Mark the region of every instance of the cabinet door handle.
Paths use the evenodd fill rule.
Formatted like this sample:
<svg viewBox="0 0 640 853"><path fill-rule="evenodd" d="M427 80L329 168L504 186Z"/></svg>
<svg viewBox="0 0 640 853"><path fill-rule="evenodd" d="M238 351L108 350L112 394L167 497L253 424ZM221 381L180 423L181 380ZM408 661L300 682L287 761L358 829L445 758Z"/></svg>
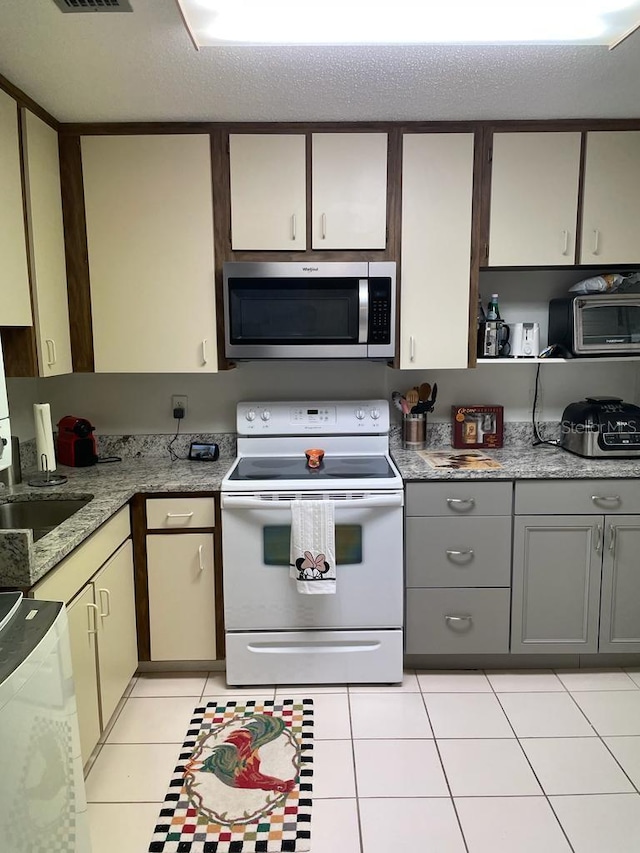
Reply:
<svg viewBox="0 0 640 853"><path fill-rule="evenodd" d="M610 532L609 549L608 549L611 554L615 554L616 540L616 533L617 531L615 526L612 523L610 526Z"/></svg>
<svg viewBox="0 0 640 853"><path fill-rule="evenodd" d="M472 624L473 620L472 615L454 615L446 614L444 617L446 622L456 624L465 623Z"/></svg>
<svg viewBox="0 0 640 853"><path fill-rule="evenodd" d="M47 350L47 366L53 366L57 361L57 356L55 342L53 339L45 339Z"/></svg>
<svg viewBox="0 0 640 853"><path fill-rule="evenodd" d="M202 342L202 365L206 365L208 361L207 354L207 339L203 339Z"/></svg>
<svg viewBox="0 0 640 853"><path fill-rule="evenodd" d="M474 507L475 505L475 499L473 497L465 499L447 498L446 501L450 508L455 509L460 509L465 511Z"/></svg>
<svg viewBox="0 0 640 853"><path fill-rule="evenodd" d="M600 552L601 548L603 544L603 529L602 525L598 524L596 529L597 533L594 548L596 552Z"/></svg>
<svg viewBox="0 0 640 853"><path fill-rule="evenodd" d="M98 612L98 608L96 604L92 603L87 603L88 617L88 627L87 631L88 635L97 635L98 631L97 624ZM93 611L93 619L91 619L90 615Z"/></svg>
<svg viewBox="0 0 640 853"><path fill-rule="evenodd" d="M292 213L291 220L291 237L292 241L296 240L297 233L296 226L296 215Z"/></svg>
<svg viewBox="0 0 640 853"><path fill-rule="evenodd" d="M100 601L101 608L103 603L103 593L106 598L106 609L102 609L99 614L101 618L105 618L111 615L110 600L110 591L106 588L99 588L98 590Z"/></svg>
<svg viewBox="0 0 640 853"><path fill-rule="evenodd" d="M445 553L449 556L474 556L474 550L472 549L459 550L447 549Z"/></svg>
<svg viewBox="0 0 640 853"><path fill-rule="evenodd" d="M415 361L415 340L414 336L409 336L409 358L411 362Z"/></svg>
<svg viewBox="0 0 640 853"><path fill-rule="evenodd" d="M166 517L169 518L191 518L194 514L193 510L192 512L181 513L177 513L167 512Z"/></svg>
<svg viewBox="0 0 640 853"><path fill-rule="evenodd" d="M593 248L592 253L596 256L599 252L599 247L600 233L598 229L593 229Z"/></svg>
<svg viewBox="0 0 640 853"><path fill-rule="evenodd" d="M321 218L321 239L326 239L326 226L327 222L325 213L322 213Z"/></svg>
<svg viewBox="0 0 640 853"><path fill-rule="evenodd" d="M203 545L199 545L198 548L198 555L199 569L201 573L204 571L205 565L204 567L203 554Z"/></svg>
<svg viewBox="0 0 640 853"><path fill-rule="evenodd" d="M569 239L569 233L566 229L562 231L562 255L568 255Z"/></svg>
<svg viewBox="0 0 640 853"><path fill-rule="evenodd" d="M591 500L595 502L603 501L612 502L620 502L621 500L620 495L612 495L606 496L596 495L592 495Z"/></svg>

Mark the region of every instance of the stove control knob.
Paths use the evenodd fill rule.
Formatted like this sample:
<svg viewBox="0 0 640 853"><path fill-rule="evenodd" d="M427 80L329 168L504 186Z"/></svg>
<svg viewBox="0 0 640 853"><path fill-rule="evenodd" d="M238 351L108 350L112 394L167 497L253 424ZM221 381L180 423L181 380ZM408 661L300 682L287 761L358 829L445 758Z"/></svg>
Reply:
<svg viewBox="0 0 640 853"><path fill-rule="evenodd" d="M255 420L256 414L254 410L250 409L246 413L245 417L247 421L251 422Z"/></svg>
<svg viewBox="0 0 640 853"><path fill-rule="evenodd" d="M370 411L370 415L373 420L376 420L380 418L380 412L379 410L374 408Z"/></svg>
<svg viewBox="0 0 640 853"><path fill-rule="evenodd" d="M362 420L364 419L366 414L364 410L362 409L356 409L355 412L355 416L358 420Z"/></svg>
<svg viewBox="0 0 640 853"><path fill-rule="evenodd" d="M268 410L264 410L261 414L260 418L261 417L262 421L266 422L270 420L271 416L271 412Z"/></svg>

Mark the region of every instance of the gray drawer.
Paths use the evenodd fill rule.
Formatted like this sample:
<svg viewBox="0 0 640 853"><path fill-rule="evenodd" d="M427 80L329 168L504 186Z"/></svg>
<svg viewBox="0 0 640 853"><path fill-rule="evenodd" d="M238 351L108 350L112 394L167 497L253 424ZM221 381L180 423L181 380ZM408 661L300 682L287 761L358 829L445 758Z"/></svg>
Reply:
<svg viewBox="0 0 640 853"><path fill-rule="evenodd" d="M412 589L407 591L406 634L406 654L457 653L507 653L509 649L509 621L510 589L448 589Z"/></svg>
<svg viewBox="0 0 640 853"><path fill-rule="evenodd" d="M461 516L476 515L480 516L497 515L510 515L512 510L512 496L513 486L511 482L492 483L472 481L465 482L409 483L406 488L406 516Z"/></svg>
<svg viewBox="0 0 640 853"><path fill-rule="evenodd" d="M478 517L461 518L439 517L411 517L406 520L406 586L411 587L504 587L510 585L511 539L511 518L500 516Z"/></svg>
<svg viewBox="0 0 640 853"><path fill-rule="evenodd" d="M569 480L516 483L515 496L515 513L519 515L592 514L640 513L640 480L597 479L595 480Z"/></svg>

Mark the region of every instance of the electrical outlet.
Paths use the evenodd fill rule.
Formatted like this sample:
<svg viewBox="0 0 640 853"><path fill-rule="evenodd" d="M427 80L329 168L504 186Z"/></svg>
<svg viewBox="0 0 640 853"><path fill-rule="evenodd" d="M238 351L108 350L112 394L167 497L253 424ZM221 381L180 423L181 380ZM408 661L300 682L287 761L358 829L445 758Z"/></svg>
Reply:
<svg viewBox="0 0 640 853"><path fill-rule="evenodd" d="M187 407L188 397L185 395L172 395L171 401L172 405L172 415L175 409L183 409L183 419L187 414Z"/></svg>

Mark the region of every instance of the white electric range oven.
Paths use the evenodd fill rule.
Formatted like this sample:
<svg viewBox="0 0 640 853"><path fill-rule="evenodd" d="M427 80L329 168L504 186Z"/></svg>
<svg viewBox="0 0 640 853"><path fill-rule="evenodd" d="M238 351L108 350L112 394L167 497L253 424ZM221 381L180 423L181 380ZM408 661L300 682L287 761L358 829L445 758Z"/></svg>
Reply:
<svg viewBox="0 0 640 853"><path fill-rule="evenodd" d="M385 400L344 402L329 401L315 402L239 403L237 407L238 459L222 483L221 494L227 681L230 685L271 684L398 682L402 680L403 572L403 482L389 455L389 408ZM335 512L336 594L304 595L290 576L291 500L332 500ZM310 468L305 452L311 448L325 451L320 467Z"/></svg>

